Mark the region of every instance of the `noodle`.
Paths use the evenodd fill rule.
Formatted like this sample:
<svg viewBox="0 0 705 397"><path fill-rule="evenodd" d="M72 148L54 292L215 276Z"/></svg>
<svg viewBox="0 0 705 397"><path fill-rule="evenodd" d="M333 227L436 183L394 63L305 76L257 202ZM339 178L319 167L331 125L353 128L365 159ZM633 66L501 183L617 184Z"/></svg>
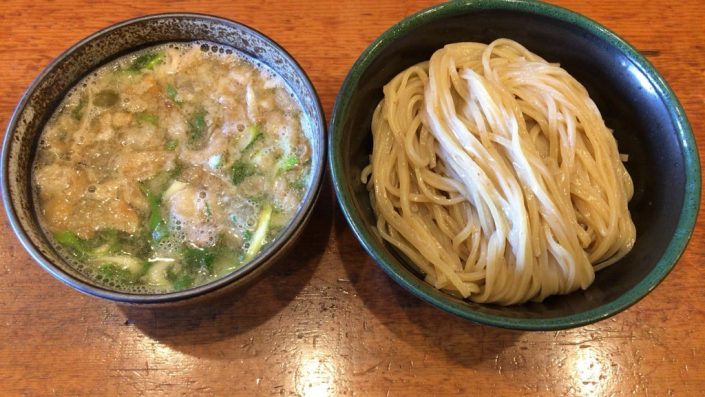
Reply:
<svg viewBox="0 0 705 397"><path fill-rule="evenodd" d="M628 253L635 241L635 229L626 206L633 193L632 182L622 163L615 139L583 86L556 64L550 64L512 40L500 39L488 45L477 43L451 43L433 54L430 61L419 63L400 73L384 87L384 98L375 109L372 122L373 148L370 165L362 172L362 182L367 183L381 236L411 259L426 275L426 280L437 288L456 292L473 301L511 305L586 288L594 281L594 272L612 264Z"/></svg>

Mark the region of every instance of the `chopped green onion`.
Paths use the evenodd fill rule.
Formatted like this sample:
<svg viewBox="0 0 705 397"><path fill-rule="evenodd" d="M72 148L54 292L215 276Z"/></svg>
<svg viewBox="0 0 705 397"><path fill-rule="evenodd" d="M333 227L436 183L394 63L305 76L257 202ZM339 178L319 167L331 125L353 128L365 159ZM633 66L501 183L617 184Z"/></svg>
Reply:
<svg viewBox="0 0 705 397"><path fill-rule="evenodd" d="M148 229L151 231L151 237L153 241L158 242L169 236L169 229L167 224L162 217L160 205L161 203L161 197L147 190L146 195L150 209L150 213L147 222Z"/></svg>
<svg viewBox="0 0 705 397"><path fill-rule="evenodd" d="M54 233L54 239L59 243L70 250L73 255L77 257L81 257L86 255L88 248L83 240L79 238L76 234L70 231L61 231Z"/></svg>
<svg viewBox="0 0 705 397"><path fill-rule="evenodd" d="M82 96L79 101L77 105L72 109L71 114L74 119L79 121L81 120L83 115L83 111L87 102L86 96Z"/></svg>
<svg viewBox="0 0 705 397"><path fill-rule="evenodd" d="M96 106L106 108L114 106L119 100L119 94L113 90L105 89L107 90L102 90L97 93L93 98L93 104Z"/></svg>
<svg viewBox="0 0 705 397"><path fill-rule="evenodd" d="M194 114L192 119L189 124L190 125L190 129L188 141L189 145L194 145L198 143L204 136L206 130L206 126L205 117L207 113L204 109L200 109Z"/></svg>
<svg viewBox="0 0 705 397"><path fill-rule="evenodd" d="M288 156L280 163L279 168L281 172L286 172L291 170L297 166L299 165L299 158L293 153Z"/></svg>
<svg viewBox="0 0 705 397"><path fill-rule="evenodd" d="M251 231L249 230L247 230L243 232L243 243L248 244L249 244L251 240L253 235Z"/></svg>
<svg viewBox="0 0 705 397"><path fill-rule="evenodd" d="M167 222L161 221L152 231L152 239L156 242L158 242L167 237L168 237L169 233L169 229L166 223Z"/></svg>
<svg viewBox="0 0 705 397"><path fill-rule="evenodd" d="M140 113L136 113L136 117L139 122L146 122L155 126L157 126L159 121L159 119L157 115L146 112L138 112Z"/></svg>
<svg viewBox="0 0 705 397"><path fill-rule="evenodd" d="M134 282L134 276L130 271L112 263L107 263L99 266L97 270L100 275L106 280L104 281L113 280L129 284Z"/></svg>
<svg viewBox="0 0 705 397"><path fill-rule="evenodd" d="M183 263L191 269L195 271L201 270L205 270L209 272L212 268L213 261L215 257L214 253L209 249L205 249L186 246L182 246L182 253Z"/></svg>
<svg viewBox="0 0 705 397"><path fill-rule="evenodd" d="M130 65L127 70L129 72L140 72L146 69L151 70L157 65L163 62L165 56L163 52L155 52L141 55L134 59L134 60Z"/></svg>
<svg viewBox="0 0 705 397"><path fill-rule="evenodd" d="M179 144L179 141L175 139L170 139L172 140L168 140L165 145L165 149L169 151L173 151L177 149Z"/></svg>
<svg viewBox="0 0 705 397"><path fill-rule="evenodd" d="M187 274L181 273L177 275L168 270L167 276L172 283L172 286L175 291L179 291L187 289L192 287L194 283L194 279Z"/></svg>
<svg viewBox="0 0 705 397"><path fill-rule="evenodd" d="M138 276L143 274L146 269L146 262L132 256L126 255L115 255L113 256L107 256L96 258L95 257L94 261L101 264L108 264L119 267L121 269L127 271L133 275Z"/></svg>
<svg viewBox="0 0 705 397"><path fill-rule="evenodd" d="M171 170L169 172L171 179L173 179L179 176L183 170L184 167L182 163L178 162L177 162L174 168Z"/></svg>
<svg viewBox="0 0 705 397"><path fill-rule="evenodd" d="M266 194L256 194L258 195L254 195L246 196L246 197L249 201L259 206L263 206L267 202L269 201L269 196Z"/></svg>
<svg viewBox="0 0 705 397"><path fill-rule="evenodd" d="M301 191L302 190L303 190L307 187L307 183L306 179L304 175L301 176L294 181L293 181L288 184L289 188Z"/></svg>
<svg viewBox="0 0 705 397"><path fill-rule="evenodd" d="M204 209L204 213L209 221L212 215L212 214L209 203L207 202L205 202Z"/></svg>
<svg viewBox="0 0 705 397"><path fill-rule="evenodd" d="M247 137L247 143L241 151L243 153L247 152L253 147L256 142L264 137L264 132L262 127L258 124L254 124L250 126L244 131L248 134Z"/></svg>
<svg viewBox="0 0 705 397"><path fill-rule="evenodd" d="M97 236L93 240L93 245L97 245L97 247L91 251L92 255L102 256L118 251L120 245L119 238L117 230L111 229L105 229L99 231Z"/></svg>
<svg viewBox="0 0 705 397"><path fill-rule="evenodd" d="M245 261L249 261L257 255L265 242L269 228L272 212L272 208L271 204L267 203L262 210L260 214L256 230L251 239L245 257Z"/></svg>
<svg viewBox="0 0 705 397"><path fill-rule="evenodd" d="M175 103L177 104L181 104L183 102L179 96L178 97L178 92L175 87L171 84L166 85L166 93L169 98Z"/></svg>
<svg viewBox="0 0 705 397"><path fill-rule="evenodd" d="M249 163L245 162L240 159L233 164L232 169L232 181L234 185L238 185L243 182L246 178L255 174L255 168Z"/></svg>

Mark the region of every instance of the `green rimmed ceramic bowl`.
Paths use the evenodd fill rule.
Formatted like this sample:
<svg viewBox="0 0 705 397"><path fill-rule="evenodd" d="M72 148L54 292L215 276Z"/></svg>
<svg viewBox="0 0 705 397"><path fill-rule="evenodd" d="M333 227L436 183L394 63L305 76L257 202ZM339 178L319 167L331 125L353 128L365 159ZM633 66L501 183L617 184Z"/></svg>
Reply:
<svg viewBox="0 0 705 397"><path fill-rule="evenodd" d="M637 302L657 286L672 269L685 248L694 227L700 200L700 166L693 134L680 104L662 77L640 53L608 29L580 15L559 7L531 1L480 0L439 5L406 18L382 34L360 56L345 79L336 101L329 129L329 159L334 185L340 205L353 231L364 247L390 277L418 297L442 309L478 323L525 330L553 330L580 326L612 316ZM621 152L629 154L627 166L635 185L635 194L630 204L630 210L637 229L637 240L631 253L614 265L598 273L595 282L588 289L565 296L551 297L542 302L508 307L472 303L439 291L423 281L423 276L374 231L375 222L367 191L359 181L360 172L368 162L371 146L370 122L374 108L382 97L382 87L398 73L412 64L429 59L433 52L448 43L464 41L488 42L501 37L512 38L551 62L558 62L584 85L600 109L607 125L614 130Z"/></svg>

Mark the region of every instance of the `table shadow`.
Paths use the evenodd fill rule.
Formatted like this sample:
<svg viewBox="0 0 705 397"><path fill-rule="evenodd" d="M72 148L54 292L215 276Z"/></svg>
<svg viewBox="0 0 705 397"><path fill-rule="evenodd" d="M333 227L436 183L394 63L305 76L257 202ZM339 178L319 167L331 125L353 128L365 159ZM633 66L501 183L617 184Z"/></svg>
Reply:
<svg viewBox="0 0 705 397"><path fill-rule="evenodd" d="M175 307L161 307L151 308L136 306L118 306L127 318L126 326L132 324L148 336L177 350L198 357L220 356L221 348L216 346L218 342L248 331L271 319L286 307L308 283L319 264L322 254L325 250L332 229L331 192L330 186L325 183L313 213L300 238L283 257L278 259L264 274L243 288L202 301Z"/></svg>
<svg viewBox="0 0 705 397"><path fill-rule="evenodd" d="M375 263L358 242L342 215L337 213L334 220L334 227L340 256L348 278L364 304L375 317L401 340L419 352L439 352L451 360L465 367L476 367L488 361L496 360L502 352L513 347L524 332L486 326L469 321L443 311L417 298L397 284Z"/></svg>

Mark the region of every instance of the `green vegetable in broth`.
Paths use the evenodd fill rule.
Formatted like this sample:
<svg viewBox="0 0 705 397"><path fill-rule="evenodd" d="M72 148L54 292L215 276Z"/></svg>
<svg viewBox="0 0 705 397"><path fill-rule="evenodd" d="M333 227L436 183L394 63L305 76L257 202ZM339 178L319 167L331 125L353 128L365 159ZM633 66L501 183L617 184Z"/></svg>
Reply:
<svg viewBox="0 0 705 397"><path fill-rule="evenodd" d="M86 255L88 250L83 240L79 238L76 234L70 231L63 230L54 233L54 239L60 244L69 249L72 254L77 257L81 257Z"/></svg>
<svg viewBox="0 0 705 397"><path fill-rule="evenodd" d="M119 98L119 94L113 90L107 89L99 91L94 97L93 100L93 104L96 106L105 108L113 106L118 102Z"/></svg>
<svg viewBox="0 0 705 397"><path fill-rule="evenodd" d="M190 131L188 141L189 144L192 145L198 144L204 137L206 129L205 115L206 116L208 112L204 109L200 109L194 114L190 123Z"/></svg>
<svg viewBox="0 0 705 397"><path fill-rule="evenodd" d="M295 167L299 165L299 161L298 157L294 154L291 154L288 156L281 162L280 169L282 172L286 172L291 170L295 168Z"/></svg>
<svg viewBox="0 0 705 397"><path fill-rule="evenodd" d="M83 115L83 112L87 101L85 96L82 96L79 101L77 105L72 109L71 114L74 119L80 121Z"/></svg>
<svg viewBox="0 0 705 397"><path fill-rule="evenodd" d="M158 242L169 236L169 229L161 213L161 198L148 191L147 193L147 201L148 199L150 213L148 219L148 228L151 232L152 241Z"/></svg>
<svg viewBox="0 0 705 397"><path fill-rule="evenodd" d="M163 62L165 56L163 52L159 51L156 52L143 54L135 58L132 62L127 69L127 71L134 72L141 72L147 69L151 70L157 65Z"/></svg>
<svg viewBox="0 0 705 397"><path fill-rule="evenodd" d="M81 258L93 257L108 254L116 251L120 243L118 239L118 232L111 229L104 229L99 232L91 239L83 240L75 233L71 231L65 230L58 231L53 234L54 240L71 252L73 256Z"/></svg>
<svg viewBox="0 0 705 397"><path fill-rule="evenodd" d="M177 149L179 144L178 140L174 139L170 139L172 140L168 140L165 145L164 148L169 151L173 151Z"/></svg>
<svg viewBox="0 0 705 397"><path fill-rule="evenodd" d="M215 257L214 253L210 249L204 248L199 248L184 246L182 249L182 253L183 263L188 267L196 271L210 271Z"/></svg>
<svg viewBox="0 0 705 397"><path fill-rule="evenodd" d="M146 267L146 262L134 257L126 255L117 255L115 256L102 256L93 259L93 262L100 264L99 268L102 266L110 266L127 272L135 277L143 274Z"/></svg>
<svg viewBox="0 0 705 397"><path fill-rule="evenodd" d="M103 279L112 280L117 280L123 284L130 284L135 282L135 278L133 274L128 270L123 268L116 264L111 263L107 263L98 266L98 273Z"/></svg>
<svg viewBox="0 0 705 397"><path fill-rule="evenodd" d="M172 43L130 54L102 68L77 85L53 115L43 131L32 177L39 204L40 222L65 257L80 272L106 288L137 293L162 293L196 287L224 276L256 257L294 216L302 200L309 173L310 142L302 126L301 109L282 79L263 67L256 67L245 55L202 51L200 43Z"/></svg>
<svg viewBox="0 0 705 397"><path fill-rule="evenodd" d="M177 104L181 104L182 102L178 96L178 93L176 89L172 84L168 84L166 87L166 93L169 98L175 103Z"/></svg>
<svg viewBox="0 0 705 397"><path fill-rule="evenodd" d="M183 272L176 273L170 270L167 272L167 277L172 284L174 290L178 291L190 288L194 285L194 278L188 274Z"/></svg>
<svg viewBox="0 0 705 397"><path fill-rule="evenodd" d="M251 231L248 230L243 233L243 239L245 244L249 244L251 242L253 235Z"/></svg>
<svg viewBox="0 0 705 397"><path fill-rule="evenodd" d="M289 182L289 188L293 190L296 190L301 191L306 189L307 183L306 179L302 174L302 176L298 178L293 181Z"/></svg>
<svg viewBox="0 0 705 397"><path fill-rule="evenodd" d="M249 241L249 247L246 252L245 260L249 261L259 252L263 245L267 236L271 219L272 212L272 208L271 204L267 203L262 210L260 214L256 230Z"/></svg>
<svg viewBox="0 0 705 397"><path fill-rule="evenodd" d="M242 183L247 177L254 175L256 171L255 167L251 164L241 160L238 160L233 164L232 169L232 182L234 185L238 185Z"/></svg>
<svg viewBox="0 0 705 397"><path fill-rule="evenodd" d="M138 112L137 114L136 112L136 117L139 122L143 122L151 124L155 126L157 126L159 121L159 119L157 115L151 113L145 112Z"/></svg>
<svg viewBox="0 0 705 397"><path fill-rule="evenodd" d="M245 140L246 144L242 151L244 153L248 151L253 147L256 142L264 137L264 132L262 128L259 124L253 124L245 130L245 136L246 136Z"/></svg>

